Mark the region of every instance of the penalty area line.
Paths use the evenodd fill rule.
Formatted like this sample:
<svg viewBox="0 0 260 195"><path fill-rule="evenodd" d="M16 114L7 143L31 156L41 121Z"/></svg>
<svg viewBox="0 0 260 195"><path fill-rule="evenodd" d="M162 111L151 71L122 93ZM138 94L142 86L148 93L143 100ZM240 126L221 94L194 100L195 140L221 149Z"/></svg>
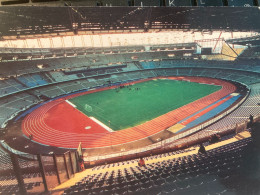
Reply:
<svg viewBox="0 0 260 195"><path fill-rule="evenodd" d="M97 123L108 131L111 132L115 132L113 130L101 122L95 118L91 116L90 118L89 116L90 119Z"/></svg>

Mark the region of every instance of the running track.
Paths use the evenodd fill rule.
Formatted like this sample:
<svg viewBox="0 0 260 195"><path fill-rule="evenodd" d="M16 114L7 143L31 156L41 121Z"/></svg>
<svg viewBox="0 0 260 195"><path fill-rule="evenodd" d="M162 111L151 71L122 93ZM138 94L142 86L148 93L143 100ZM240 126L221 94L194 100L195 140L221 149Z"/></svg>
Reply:
<svg viewBox="0 0 260 195"><path fill-rule="evenodd" d="M177 109L169 112L152 120L140 125L115 132L109 132L76 109L64 101L68 99L85 94L109 89L108 87L100 89L74 94L58 99L49 102L28 114L22 124L22 131L28 138L32 133L34 141L47 145L68 148L77 148L80 141L83 148L96 148L122 144L142 139L155 134L177 123L183 119L195 113L229 94L233 93L236 89L235 85L228 82L216 79L197 77L168 77L169 79L182 80L190 80L191 82L195 82L209 84L222 85L222 89L202 98ZM143 82L152 79L147 79L131 83ZM85 126L91 126L91 129L86 130Z"/></svg>

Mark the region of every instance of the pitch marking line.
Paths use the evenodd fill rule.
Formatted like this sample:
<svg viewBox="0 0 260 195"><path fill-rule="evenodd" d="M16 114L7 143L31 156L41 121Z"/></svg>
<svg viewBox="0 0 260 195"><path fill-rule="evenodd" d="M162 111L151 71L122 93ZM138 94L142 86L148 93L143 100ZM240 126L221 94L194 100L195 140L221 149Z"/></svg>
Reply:
<svg viewBox="0 0 260 195"><path fill-rule="evenodd" d="M90 119L97 123L104 128L110 132L115 132L113 130L101 122L95 118L91 116L90 118L89 116Z"/></svg>
<svg viewBox="0 0 260 195"><path fill-rule="evenodd" d="M69 101L68 100L64 100L73 107L76 108L76 105L75 105Z"/></svg>
<svg viewBox="0 0 260 195"><path fill-rule="evenodd" d="M95 118L90 116L91 117L87 117L89 118L104 128L108 131L111 132L115 132L113 130L101 122ZM75 105L69 101L68 100L64 100L73 107L76 108L76 105ZM92 128L89 126L88 125L85 129L87 128L88 129ZM99 108L101 107L95 106L97 108L102 110L104 109ZM83 114L85 115L84 112Z"/></svg>

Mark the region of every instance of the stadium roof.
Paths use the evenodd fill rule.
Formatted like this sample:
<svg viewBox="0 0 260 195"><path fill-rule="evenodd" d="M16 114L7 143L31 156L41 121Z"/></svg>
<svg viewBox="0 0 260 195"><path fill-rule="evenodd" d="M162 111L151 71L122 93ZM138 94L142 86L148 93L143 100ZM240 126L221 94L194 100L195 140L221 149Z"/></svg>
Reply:
<svg viewBox="0 0 260 195"><path fill-rule="evenodd" d="M258 45L259 47L260 43L260 37L259 35L257 36L249 37L241 38L237 39L227 40L228 43L236 44L245 45L251 45L255 46Z"/></svg>
<svg viewBox="0 0 260 195"><path fill-rule="evenodd" d="M58 34L66 32L71 32L78 33L82 31L93 33L111 33L119 31L121 32L159 30L176 29L213 30L220 29L234 31L253 30L260 31L260 11L258 7L246 7L242 9L238 7L157 7L33 7L8 6L6 7L0 7L0 36L7 36L31 35L38 34L49 34L53 33Z"/></svg>

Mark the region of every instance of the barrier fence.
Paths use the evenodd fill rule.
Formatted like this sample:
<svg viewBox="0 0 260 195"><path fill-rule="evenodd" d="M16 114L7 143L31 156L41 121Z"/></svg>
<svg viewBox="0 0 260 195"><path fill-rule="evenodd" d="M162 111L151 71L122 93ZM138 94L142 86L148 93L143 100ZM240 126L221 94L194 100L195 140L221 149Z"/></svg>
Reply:
<svg viewBox="0 0 260 195"><path fill-rule="evenodd" d="M5 152L3 148L0 147L0 194L19 194L23 195L30 194L38 194L50 191L52 189L62 183L73 177L75 173L79 172L78 161L78 152L67 152L63 154L43 155L33 155L33 159L31 155L20 155L12 153Z"/></svg>

